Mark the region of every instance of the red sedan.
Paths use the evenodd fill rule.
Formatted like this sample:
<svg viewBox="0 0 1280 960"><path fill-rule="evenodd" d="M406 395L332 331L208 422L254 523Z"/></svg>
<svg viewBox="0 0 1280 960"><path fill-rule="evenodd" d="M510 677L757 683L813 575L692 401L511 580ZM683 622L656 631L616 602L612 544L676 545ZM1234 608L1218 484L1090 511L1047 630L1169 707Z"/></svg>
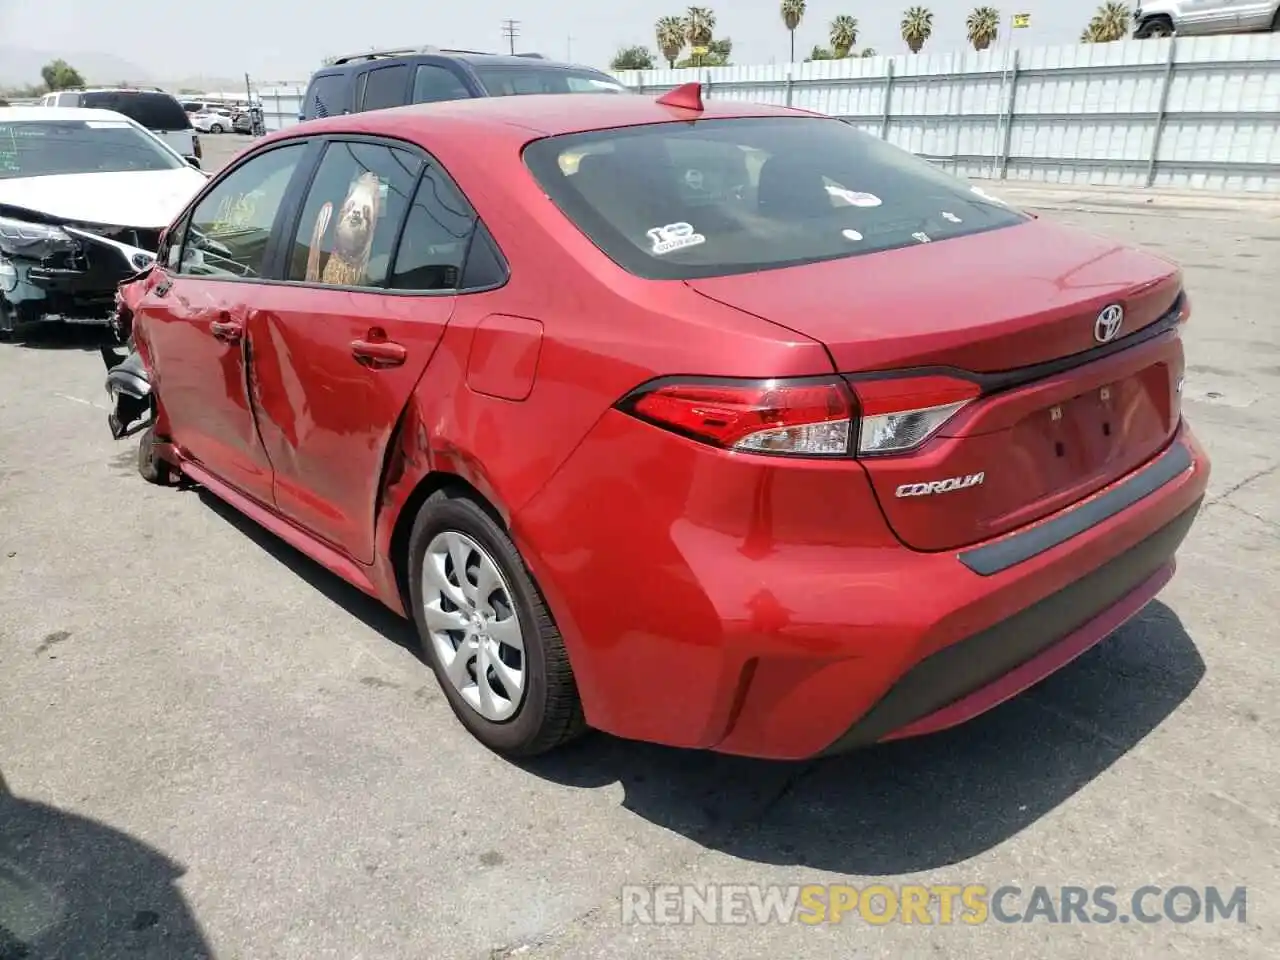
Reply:
<svg viewBox="0 0 1280 960"><path fill-rule="evenodd" d="M1032 217L841 121L763 105L703 101L695 86L659 98L600 96L477 99L342 116L294 127L262 140L214 178L169 230L155 267L121 291L137 354L111 373L117 436L143 427L139 468L155 482L186 475L416 624L423 649L460 721L487 746L513 757L547 751L591 727L632 738L761 757L800 758L942 729L976 715L1061 667L1131 618L1163 587L1203 497L1210 466L1180 413L1187 300L1177 266L1148 253Z"/></svg>

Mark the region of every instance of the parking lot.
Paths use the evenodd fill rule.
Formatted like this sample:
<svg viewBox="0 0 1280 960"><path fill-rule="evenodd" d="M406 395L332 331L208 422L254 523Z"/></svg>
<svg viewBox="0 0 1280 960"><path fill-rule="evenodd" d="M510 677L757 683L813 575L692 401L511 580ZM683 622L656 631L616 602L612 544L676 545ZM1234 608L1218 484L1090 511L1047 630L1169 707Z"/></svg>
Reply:
<svg viewBox="0 0 1280 960"><path fill-rule="evenodd" d="M1280 933L1280 592L1280 332L1280 202L1001 186L998 192L1047 216L1148 247L1183 264L1192 301L1185 409L1214 461L1209 501L1182 552L1176 580L1138 620L1034 690L955 731L830 760L778 765L592 737L552 757L518 767L486 753L454 719L429 670L411 654L411 627L203 492L149 487L135 473L135 442L109 439L96 335L75 330L0 347L0 929L54 929L58 957L238 958L643 958L647 960L1050 957L1273 957ZM839 924L626 925L620 906L624 884L873 884L1118 887L1120 900L1139 887L1248 888L1245 922L875 924L852 914ZM216 168L248 138L204 137L207 170Z"/></svg>

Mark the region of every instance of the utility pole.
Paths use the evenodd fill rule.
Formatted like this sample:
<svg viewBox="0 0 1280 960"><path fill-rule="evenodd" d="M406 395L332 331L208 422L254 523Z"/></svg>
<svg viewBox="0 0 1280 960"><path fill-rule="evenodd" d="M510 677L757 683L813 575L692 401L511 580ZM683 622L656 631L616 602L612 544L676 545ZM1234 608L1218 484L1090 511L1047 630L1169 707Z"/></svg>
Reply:
<svg viewBox="0 0 1280 960"><path fill-rule="evenodd" d="M508 42L509 50L510 54L514 55L515 51L515 40L519 35L520 21L511 19L507 19L503 21L503 35Z"/></svg>

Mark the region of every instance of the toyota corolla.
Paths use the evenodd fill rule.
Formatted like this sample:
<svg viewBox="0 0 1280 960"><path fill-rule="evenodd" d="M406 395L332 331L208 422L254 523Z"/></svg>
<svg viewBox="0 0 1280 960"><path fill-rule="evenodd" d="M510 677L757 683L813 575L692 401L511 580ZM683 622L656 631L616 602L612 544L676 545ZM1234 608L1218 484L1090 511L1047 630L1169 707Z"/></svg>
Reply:
<svg viewBox="0 0 1280 960"><path fill-rule="evenodd" d="M155 268L122 289L121 316L137 352L110 375L116 435L142 430L138 464L148 480L196 482L416 624L424 652L460 721L485 745L512 757L550 750L590 727L631 738L761 757L802 758L940 730L977 715L1062 667L1138 613L1165 584L1205 491L1210 466L1182 416L1183 331L1190 309L1178 267L1159 257L1033 217L839 120L757 104L706 103L695 85L659 97L488 98L326 118L266 137L210 182L166 233Z"/></svg>

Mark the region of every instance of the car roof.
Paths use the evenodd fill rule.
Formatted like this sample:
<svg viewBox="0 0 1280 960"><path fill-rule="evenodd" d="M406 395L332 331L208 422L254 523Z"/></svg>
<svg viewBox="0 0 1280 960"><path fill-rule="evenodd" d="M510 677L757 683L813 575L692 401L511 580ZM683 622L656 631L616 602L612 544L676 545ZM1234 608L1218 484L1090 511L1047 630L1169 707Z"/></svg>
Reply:
<svg viewBox="0 0 1280 960"><path fill-rule="evenodd" d="M76 120L94 120L118 122L129 119L116 111L95 108L51 107L8 107L0 109L0 119L9 122L34 122L55 120L59 121Z"/></svg>
<svg viewBox="0 0 1280 960"><path fill-rule="evenodd" d="M306 122L306 132L356 132L412 138L416 132L429 139L451 127L479 135L521 132L525 141L533 138L528 134L552 136L603 129L699 119L724 119L773 116L814 117L810 111L741 101L707 100L701 113L665 106L649 95L597 94L582 93L469 98L363 112ZM267 139L278 139L303 132L299 126L287 127Z"/></svg>
<svg viewBox="0 0 1280 960"><path fill-rule="evenodd" d="M365 68L387 66L402 62L426 60L451 60L479 66L519 66L526 69L575 70L596 73L605 73L597 68L551 60L538 56L532 56L464 51L453 51L441 49L379 57L374 59L360 59L323 67L315 71L315 75L341 74Z"/></svg>

